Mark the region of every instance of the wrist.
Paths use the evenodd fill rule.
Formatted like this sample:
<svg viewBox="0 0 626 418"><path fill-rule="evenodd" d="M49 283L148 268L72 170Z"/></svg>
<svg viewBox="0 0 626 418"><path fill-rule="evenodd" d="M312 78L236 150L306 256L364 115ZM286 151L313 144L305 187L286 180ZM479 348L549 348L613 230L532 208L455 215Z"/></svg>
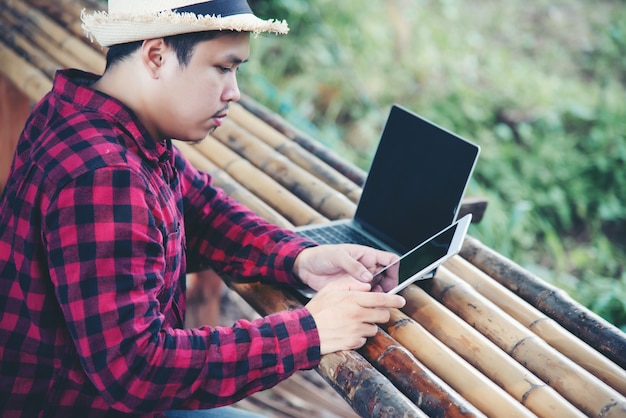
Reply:
<svg viewBox="0 0 626 418"><path fill-rule="evenodd" d="M295 279L302 284L308 285L306 278L306 274L303 273L306 271L305 264L306 266L306 261L308 250L312 247L306 247L301 250L295 258L294 261L292 271Z"/></svg>

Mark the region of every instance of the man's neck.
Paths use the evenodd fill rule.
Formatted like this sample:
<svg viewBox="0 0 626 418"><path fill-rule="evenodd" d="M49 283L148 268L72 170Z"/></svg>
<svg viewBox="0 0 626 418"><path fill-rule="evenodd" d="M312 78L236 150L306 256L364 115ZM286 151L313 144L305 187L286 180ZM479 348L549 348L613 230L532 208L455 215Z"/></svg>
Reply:
<svg viewBox="0 0 626 418"><path fill-rule="evenodd" d="M120 101L132 110L155 140L161 139L155 124L151 122L150 100L147 99L148 88L144 84L137 70L126 63L120 63L114 68L110 69L103 74L101 78L92 85L92 88L110 96Z"/></svg>

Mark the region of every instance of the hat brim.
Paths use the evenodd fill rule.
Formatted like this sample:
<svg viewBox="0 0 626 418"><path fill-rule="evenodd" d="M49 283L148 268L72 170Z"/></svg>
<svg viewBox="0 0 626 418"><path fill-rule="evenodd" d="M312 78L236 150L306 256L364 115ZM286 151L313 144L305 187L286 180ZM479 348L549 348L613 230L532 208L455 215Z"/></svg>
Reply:
<svg viewBox="0 0 626 418"><path fill-rule="evenodd" d="M98 43L104 47L125 43L201 31L235 31L256 33L267 33L284 34L288 33L289 29L286 21L268 20L261 19L249 13L226 16L198 16L192 13L178 13L170 11L163 11L155 14L139 15L113 15L103 11L99 11L88 14L83 10L81 14L82 27L86 35L91 39L95 38Z"/></svg>

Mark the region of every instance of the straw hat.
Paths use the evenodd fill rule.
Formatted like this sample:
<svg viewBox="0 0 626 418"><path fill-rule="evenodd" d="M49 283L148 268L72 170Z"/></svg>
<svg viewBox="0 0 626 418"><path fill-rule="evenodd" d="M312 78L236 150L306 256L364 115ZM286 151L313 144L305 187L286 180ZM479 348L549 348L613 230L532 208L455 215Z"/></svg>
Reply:
<svg viewBox="0 0 626 418"><path fill-rule="evenodd" d="M255 16L245 0L212 0L200 2L196 0L108 0L108 12L100 11L89 13L83 10L81 14L82 28L90 39L94 38L104 47L119 44L192 32L219 30L230 30L257 33L268 32L285 35L289 30L286 21L264 20Z"/></svg>

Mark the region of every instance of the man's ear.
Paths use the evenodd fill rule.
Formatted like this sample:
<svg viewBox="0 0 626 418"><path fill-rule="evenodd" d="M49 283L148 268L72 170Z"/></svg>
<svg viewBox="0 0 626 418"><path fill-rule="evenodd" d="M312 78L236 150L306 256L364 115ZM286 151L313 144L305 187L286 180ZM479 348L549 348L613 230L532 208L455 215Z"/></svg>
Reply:
<svg viewBox="0 0 626 418"><path fill-rule="evenodd" d="M153 78L158 79L160 70L163 65L166 58L166 54L167 46L162 38L156 38L143 41L141 48L141 59L145 67L149 72Z"/></svg>

